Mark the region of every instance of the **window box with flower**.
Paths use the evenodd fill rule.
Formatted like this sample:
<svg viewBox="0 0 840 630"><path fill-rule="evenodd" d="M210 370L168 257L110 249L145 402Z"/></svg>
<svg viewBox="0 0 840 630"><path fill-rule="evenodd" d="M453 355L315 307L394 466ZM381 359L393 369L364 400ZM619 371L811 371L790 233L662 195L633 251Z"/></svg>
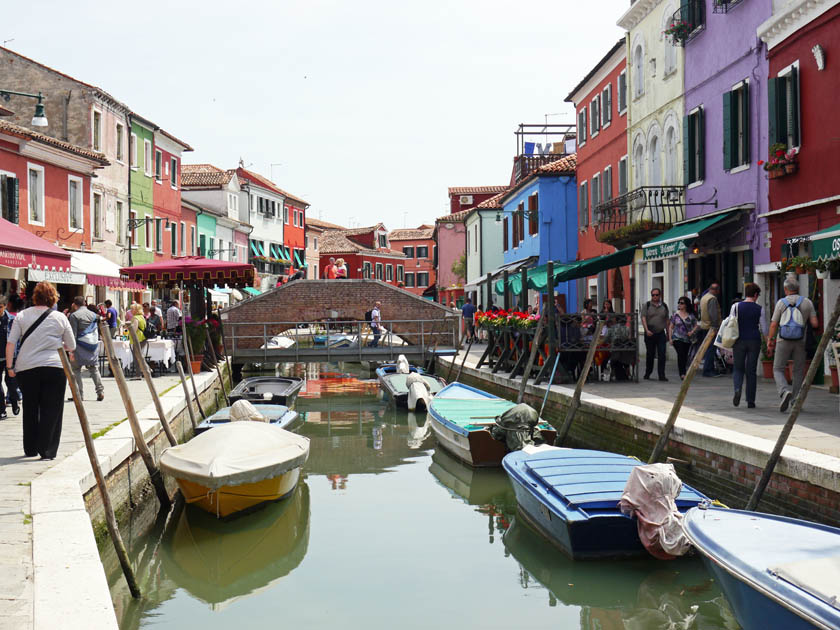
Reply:
<svg viewBox="0 0 840 630"><path fill-rule="evenodd" d="M759 160L758 165L763 167L768 174L768 179L775 179L796 173L798 169L798 151L794 148L788 149L786 145L782 143L775 143L770 147L767 160Z"/></svg>

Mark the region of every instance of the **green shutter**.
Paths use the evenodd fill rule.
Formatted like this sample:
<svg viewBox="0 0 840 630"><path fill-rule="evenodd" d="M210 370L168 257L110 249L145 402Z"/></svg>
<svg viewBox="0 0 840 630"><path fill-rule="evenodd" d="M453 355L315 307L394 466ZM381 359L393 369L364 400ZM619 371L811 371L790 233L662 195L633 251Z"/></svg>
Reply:
<svg viewBox="0 0 840 630"><path fill-rule="evenodd" d="M742 121L741 138L742 146L743 164L750 164L751 159L750 152L750 130L751 126L750 113L750 95L749 84L745 82L742 88L742 99L741 103L742 113Z"/></svg>
<svg viewBox="0 0 840 630"><path fill-rule="evenodd" d="M733 136L732 113L732 102L735 91L723 92L723 169L728 170L733 169Z"/></svg>
<svg viewBox="0 0 840 630"><path fill-rule="evenodd" d="M799 98L798 79L798 68L792 67L786 81L786 124L787 136L792 138L792 146L799 146L800 142L799 137L799 126L798 103ZM787 137L783 140L787 145Z"/></svg>
<svg viewBox="0 0 840 630"><path fill-rule="evenodd" d="M782 141L787 141L780 138L784 127L779 125L780 116L784 108L780 100L780 94L784 86L783 79L777 78L770 78L768 81L768 116L769 130L768 137L768 151L770 145Z"/></svg>
<svg viewBox="0 0 840 630"><path fill-rule="evenodd" d="M690 158L691 154L690 147L690 116L686 115L683 122L683 134L682 138L683 142L683 182L685 186L692 182L690 182L690 175L691 171L690 166Z"/></svg>
<svg viewBox="0 0 840 630"><path fill-rule="evenodd" d="M697 146L697 163L696 167L698 180L704 180L705 176L705 136L704 113L704 109L700 108L697 113L697 119L698 123L697 128L697 137L695 141Z"/></svg>

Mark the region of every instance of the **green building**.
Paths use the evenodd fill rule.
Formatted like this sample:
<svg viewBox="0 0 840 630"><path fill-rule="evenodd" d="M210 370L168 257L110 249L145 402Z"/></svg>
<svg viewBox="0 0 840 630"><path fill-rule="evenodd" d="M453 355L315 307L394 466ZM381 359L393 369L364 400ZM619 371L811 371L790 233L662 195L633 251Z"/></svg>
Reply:
<svg viewBox="0 0 840 630"><path fill-rule="evenodd" d="M145 264L154 262L153 188L154 166L154 125L133 114L131 121L131 130L129 156L131 166L129 179L130 213L132 219L143 219L148 216L150 220L137 226L134 235L131 259L133 265Z"/></svg>

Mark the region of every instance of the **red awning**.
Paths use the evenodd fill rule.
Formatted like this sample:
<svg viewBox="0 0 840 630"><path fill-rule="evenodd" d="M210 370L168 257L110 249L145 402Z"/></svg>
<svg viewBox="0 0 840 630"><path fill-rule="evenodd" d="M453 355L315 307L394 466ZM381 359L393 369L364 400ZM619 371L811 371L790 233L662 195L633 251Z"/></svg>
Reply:
<svg viewBox="0 0 840 630"><path fill-rule="evenodd" d="M143 283L110 276L104 276L91 274L87 274L87 281L89 285L108 287L120 289L143 290L147 288Z"/></svg>
<svg viewBox="0 0 840 630"><path fill-rule="evenodd" d="M176 286L183 282L186 286L212 288L216 286L242 287L254 285L254 268L251 264L223 261L198 257L186 257L120 269L121 274L133 280L150 285L166 287Z"/></svg>
<svg viewBox="0 0 840 630"><path fill-rule="evenodd" d="M64 271L71 271L71 254L57 246L4 219L0 219L0 265L16 268L34 267L44 269L52 269Z"/></svg>

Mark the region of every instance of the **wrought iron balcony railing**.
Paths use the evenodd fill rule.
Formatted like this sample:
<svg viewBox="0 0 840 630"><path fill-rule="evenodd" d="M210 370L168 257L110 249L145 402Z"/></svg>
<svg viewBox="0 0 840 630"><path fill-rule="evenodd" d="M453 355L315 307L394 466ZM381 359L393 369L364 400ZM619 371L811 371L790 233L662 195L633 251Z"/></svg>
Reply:
<svg viewBox="0 0 840 630"><path fill-rule="evenodd" d="M704 0L683 0L680 7L672 16L669 24L664 33L670 38L673 45L684 46L686 42L697 36L705 27L705 7ZM718 0L712 0L714 3Z"/></svg>
<svg viewBox="0 0 840 630"><path fill-rule="evenodd" d="M513 179L511 185L514 186L527 177L536 170L545 165L565 157L561 154L548 154L546 155L519 155L514 158Z"/></svg>
<svg viewBox="0 0 840 630"><path fill-rule="evenodd" d="M713 0L713 13L719 14L723 14L727 13L736 6L738 6L743 0Z"/></svg>
<svg viewBox="0 0 840 630"><path fill-rule="evenodd" d="M618 197L605 201L594 208L593 217L597 240L619 247L633 244L639 244L671 227L675 223L685 218L685 188L681 186L665 186L661 187L640 187Z"/></svg>

